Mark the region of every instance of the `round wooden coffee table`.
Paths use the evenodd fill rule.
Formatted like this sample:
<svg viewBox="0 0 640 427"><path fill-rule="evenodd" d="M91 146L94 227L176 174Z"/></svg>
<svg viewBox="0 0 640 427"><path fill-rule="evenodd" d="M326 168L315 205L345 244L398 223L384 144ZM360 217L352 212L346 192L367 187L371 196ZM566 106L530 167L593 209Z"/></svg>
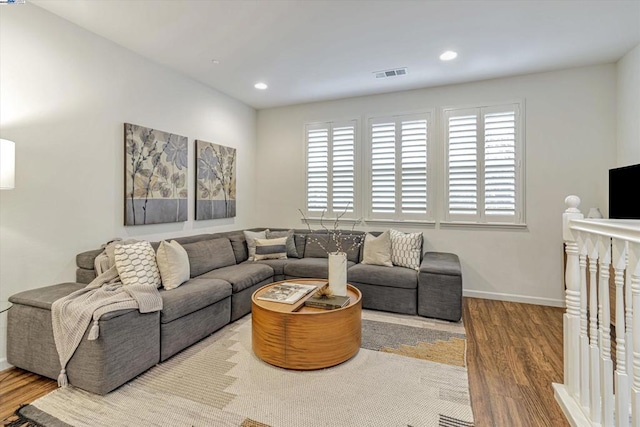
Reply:
<svg viewBox="0 0 640 427"><path fill-rule="evenodd" d="M332 310L326 310L304 306L304 301L313 295L313 291L294 304L287 304L260 300L256 298L276 284L286 282L323 285L327 280L313 279L298 279L272 283L257 290L252 296L252 347L255 354L266 362L279 367L298 370L311 370L325 368L342 363L354 356L359 350L361 343L361 292L350 284L346 287L351 300L348 306Z"/></svg>

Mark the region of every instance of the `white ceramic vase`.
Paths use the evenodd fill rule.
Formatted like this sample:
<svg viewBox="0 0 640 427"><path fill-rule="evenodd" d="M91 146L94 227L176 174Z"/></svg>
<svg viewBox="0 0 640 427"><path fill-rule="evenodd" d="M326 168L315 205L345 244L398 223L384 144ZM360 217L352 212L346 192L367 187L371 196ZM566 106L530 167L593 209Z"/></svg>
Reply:
<svg viewBox="0 0 640 427"><path fill-rule="evenodd" d="M328 258L328 271L329 287L334 295L343 296L347 296L347 260L346 253L342 252L335 252L333 253L329 253Z"/></svg>

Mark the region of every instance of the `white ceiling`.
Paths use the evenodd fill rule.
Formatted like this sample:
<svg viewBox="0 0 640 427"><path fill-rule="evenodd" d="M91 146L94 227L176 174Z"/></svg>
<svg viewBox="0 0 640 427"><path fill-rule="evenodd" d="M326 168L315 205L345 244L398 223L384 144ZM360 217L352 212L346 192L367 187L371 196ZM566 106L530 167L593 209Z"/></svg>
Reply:
<svg viewBox="0 0 640 427"><path fill-rule="evenodd" d="M640 42L640 0L615 1L583 0L489 1L482 0L416 1L243 0L237 1L179 0L150 1L138 0L31 0L37 5L152 60L176 70L258 109L276 106L434 86L616 61ZM374 79L373 71L408 66L408 75L385 79ZM457 51L460 57L446 64L438 59L439 53L449 49ZM267 82L269 90L259 91L252 86L259 81Z"/></svg>

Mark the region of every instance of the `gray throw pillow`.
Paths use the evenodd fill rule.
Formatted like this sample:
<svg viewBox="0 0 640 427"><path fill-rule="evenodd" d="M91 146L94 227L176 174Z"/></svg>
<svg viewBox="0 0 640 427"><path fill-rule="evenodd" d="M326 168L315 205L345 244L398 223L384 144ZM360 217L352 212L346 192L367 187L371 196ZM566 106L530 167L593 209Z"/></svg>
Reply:
<svg viewBox="0 0 640 427"><path fill-rule="evenodd" d="M266 239L272 239L285 237L287 238L286 242L287 258L300 258L296 246L294 238L294 231L295 230L291 229L286 231L276 231L266 230Z"/></svg>

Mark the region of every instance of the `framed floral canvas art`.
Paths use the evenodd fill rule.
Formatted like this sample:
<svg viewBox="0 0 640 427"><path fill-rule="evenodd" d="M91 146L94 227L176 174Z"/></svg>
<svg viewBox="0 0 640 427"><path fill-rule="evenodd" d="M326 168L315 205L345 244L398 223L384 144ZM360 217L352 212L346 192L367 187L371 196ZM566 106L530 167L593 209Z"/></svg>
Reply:
<svg viewBox="0 0 640 427"><path fill-rule="evenodd" d="M137 225L176 222L187 221L187 200L188 196L187 183L187 137L132 124L125 123L125 225Z"/></svg>
<svg viewBox="0 0 640 427"><path fill-rule="evenodd" d="M236 149L196 139L196 165L197 170L196 179L196 220L236 217Z"/></svg>

